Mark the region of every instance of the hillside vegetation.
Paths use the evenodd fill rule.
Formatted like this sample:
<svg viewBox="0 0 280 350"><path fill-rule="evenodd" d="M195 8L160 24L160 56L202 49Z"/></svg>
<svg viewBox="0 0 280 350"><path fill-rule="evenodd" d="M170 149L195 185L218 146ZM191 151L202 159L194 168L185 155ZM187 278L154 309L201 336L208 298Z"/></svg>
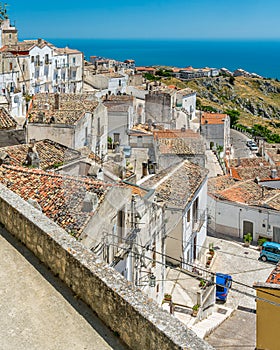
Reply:
<svg viewBox="0 0 280 350"><path fill-rule="evenodd" d="M250 128L257 124L262 126L274 133L280 135L280 82L276 80L244 77L238 77L221 76L213 78L201 78L184 82L180 80L171 77L161 78L161 81L168 85L174 85L180 88L188 87L197 91L198 107L202 106L206 111L209 106L209 110L220 112L225 112L229 110L235 110L239 112L237 123Z"/></svg>

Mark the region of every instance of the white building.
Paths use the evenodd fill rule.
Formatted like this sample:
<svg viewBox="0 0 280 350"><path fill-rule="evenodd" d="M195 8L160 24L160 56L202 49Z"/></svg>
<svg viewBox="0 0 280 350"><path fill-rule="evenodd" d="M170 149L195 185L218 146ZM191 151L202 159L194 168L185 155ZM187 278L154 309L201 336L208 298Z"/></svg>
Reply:
<svg viewBox="0 0 280 350"><path fill-rule="evenodd" d="M33 106L29 113L27 128L27 139L34 139L38 140L49 139L57 142L74 149L78 149L86 146L100 157L106 156L107 152L108 119L107 108L101 103L94 100L91 96L79 94L56 94L38 94L33 101Z"/></svg>
<svg viewBox="0 0 280 350"><path fill-rule="evenodd" d="M83 85L83 53L78 51L67 48L60 49L43 39L18 41L17 29L11 25L9 19L1 13L0 20L0 93L7 98L10 108L10 112L15 116L25 116L27 109L26 103L23 98L23 95L32 95L44 92L81 92Z"/></svg>
<svg viewBox="0 0 280 350"><path fill-rule="evenodd" d="M201 116L200 126L201 134L204 138L206 142L206 148L209 149L215 146L222 146L225 151L230 148L230 118L227 114L213 113L208 113L204 112Z"/></svg>
<svg viewBox="0 0 280 350"><path fill-rule="evenodd" d="M108 134L112 139L113 143L117 143L120 145L129 145L129 139L128 135L129 131L134 125L136 109L136 99L132 96L127 95L123 95L117 96L112 95L103 101L108 110Z"/></svg>
<svg viewBox="0 0 280 350"><path fill-rule="evenodd" d="M211 231L234 237L243 240L244 235L250 232L255 242L260 238L265 238L273 241L280 242L280 178L265 176L265 180L250 179L238 180L228 176L222 176L217 178L213 178L209 180L208 208L208 214L209 228ZM240 173L238 173L238 168L236 168L236 176L240 177ZM262 173L265 169L261 169L262 165L259 169ZM244 173L249 171L249 169L244 169ZM255 169L256 174L260 172Z"/></svg>
<svg viewBox="0 0 280 350"><path fill-rule="evenodd" d="M97 74L93 75L91 70L87 70L86 72L85 70L85 76L86 82L92 86L94 88L99 90L99 93L96 95L99 97L107 95L109 96L112 95L117 95L121 94L126 93L127 84L128 76L117 73L111 73Z"/></svg>
<svg viewBox="0 0 280 350"><path fill-rule="evenodd" d="M77 50L71 49L67 47L65 48L54 48L53 59L53 92L72 93L77 93L82 92L83 84L83 64L84 60L83 57L83 53Z"/></svg>
<svg viewBox="0 0 280 350"><path fill-rule="evenodd" d="M207 215L206 211L207 195L207 170L196 165L188 161L184 161L164 170L155 175L151 175L149 178L145 178L138 183L147 188L155 189L156 202L165 204L166 228L166 248L167 260L176 265L180 265L188 270L190 264L199 259L206 237L207 229Z"/></svg>
<svg viewBox="0 0 280 350"><path fill-rule="evenodd" d="M191 120L195 118L196 104L196 91L195 91L188 88L177 91L176 96L176 105L177 107L181 107L183 111L187 114L188 118Z"/></svg>

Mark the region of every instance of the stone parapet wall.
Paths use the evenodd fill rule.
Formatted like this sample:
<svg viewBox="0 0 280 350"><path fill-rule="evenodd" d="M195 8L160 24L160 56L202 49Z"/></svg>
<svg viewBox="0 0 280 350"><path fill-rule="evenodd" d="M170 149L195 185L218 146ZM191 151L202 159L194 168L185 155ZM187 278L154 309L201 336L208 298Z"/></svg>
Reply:
<svg viewBox="0 0 280 350"><path fill-rule="evenodd" d="M150 299L113 269L109 267L89 250L40 212L5 187L0 184L0 221L8 231L21 241L43 262L69 286L77 295L81 299L86 302L104 323L115 332L119 334L120 338L132 349L150 350L195 349L213 349L209 344L199 338L179 321L165 311L159 308L155 302Z"/></svg>

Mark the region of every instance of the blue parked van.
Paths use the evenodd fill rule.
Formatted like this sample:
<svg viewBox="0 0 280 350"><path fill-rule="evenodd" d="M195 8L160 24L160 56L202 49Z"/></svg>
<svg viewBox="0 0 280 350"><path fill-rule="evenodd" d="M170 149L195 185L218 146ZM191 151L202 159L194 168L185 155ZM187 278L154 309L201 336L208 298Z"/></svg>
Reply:
<svg viewBox="0 0 280 350"><path fill-rule="evenodd" d="M260 259L263 261L267 261L267 260L275 262L278 262L280 259L280 244L275 242L266 242L262 245L262 249L260 253Z"/></svg>
<svg viewBox="0 0 280 350"><path fill-rule="evenodd" d="M225 302L227 298L230 287L231 289L232 281L232 276L227 274L220 273L216 273L216 299L220 300Z"/></svg>

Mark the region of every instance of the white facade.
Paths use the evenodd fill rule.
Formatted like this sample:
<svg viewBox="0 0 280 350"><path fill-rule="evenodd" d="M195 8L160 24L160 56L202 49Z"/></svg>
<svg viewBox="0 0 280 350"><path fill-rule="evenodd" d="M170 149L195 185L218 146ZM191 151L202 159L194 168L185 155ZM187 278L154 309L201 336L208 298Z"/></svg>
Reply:
<svg viewBox="0 0 280 350"><path fill-rule="evenodd" d="M191 92L184 92L182 89L182 92L180 91L179 90L176 96L176 105L182 108L188 116L190 120L194 119L195 118L196 104L196 92L194 91L190 93Z"/></svg>
<svg viewBox="0 0 280 350"><path fill-rule="evenodd" d="M207 233L207 179L205 179L202 184L197 190L191 201L187 203L184 209L176 212L173 208L168 208L168 203L166 209L167 225L166 229L167 235L171 237L166 239L166 254L174 258L174 260L168 259L175 265L180 265L186 269L189 269L189 264L193 263L200 258L201 251L205 241Z"/></svg>
<svg viewBox="0 0 280 350"><path fill-rule="evenodd" d="M34 139L38 140L49 139L74 149L78 149L87 146L92 151L101 157L107 154L108 117L107 113L107 109L103 104L99 103L97 107L91 112L85 112L82 117L77 120L74 124L67 123L67 118L64 123L58 123L54 121L53 123L39 123L39 122L27 124L27 139Z"/></svg>
<svg viewBox="0 0 280 350"><path fill-rule="evenodd" d="M160 304L163 300L165 275L164 221L164 209L160 206L153 202L153 198L145 196L132 195L131 188L126 187L113 187L109 191L84 231L81 237L83 244L101 257L125 277L129 281L141 289ZM155 283L154 287L150 286L150 276L153 276Z"/></svg>
<svg viewBox="0 0 280 350"><path fill-rule="evenodd" d="M116 73L101 74L91 75L89 71L86 78L89 83L95 88L100 90L98 95L99 97L107 95L116 95L126 93L127 83L128 77L127 75L123 75Z"/></svg>
<svg viewBox="0 0 280 350"><path fill-rule="evenodd" d="M52 60L52 56L53 52L51 47L47 45L40 47L36 45L29 51L29 55L28 59L30 67L31 84L29 93L33 95L38 93L45 92L52 92L52 65L51 67Z"/></svg>
<svg viewBox="0 0 280 350"><path fill-rule="evenodd" d="M259 237L265 237L274 241L280 242L280 212L276 210L260 207L255 207L233 202L219 200L209 195L208 198L208 220L210 229L215 232L230 236L236 237L242 240L245 234L251 233L254 241L257 241ZM250 232L246 229L251 226Z"/></svg>
<svg viewBox="0 0 280 350"><path fill-rule="evenodd" d="M53 55L53 63L52 65L53 71L52 88L53 92L70 93L77 93L82 92L83 84L83 54L76 50L72 50L68 48L62 49L55 48Z"/></svg>

